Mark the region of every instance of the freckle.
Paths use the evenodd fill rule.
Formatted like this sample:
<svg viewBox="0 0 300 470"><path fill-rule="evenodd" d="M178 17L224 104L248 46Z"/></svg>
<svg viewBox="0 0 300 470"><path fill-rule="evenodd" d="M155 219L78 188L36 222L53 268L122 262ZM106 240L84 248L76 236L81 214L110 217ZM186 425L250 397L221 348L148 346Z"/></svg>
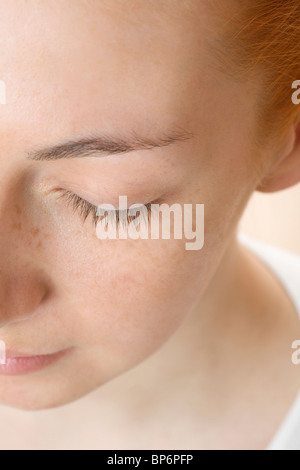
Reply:
<svg viewBox="0 0 300 470"><path fill-rule="evenodd" d="M40 232L41 231L37 228L33 229L30 231L33 236L36 237Z"/></svg>
<svg viewBox="0 0 300 470"><path fill-rule="evenodd" d="M21 210L19 206L17 205L16 204L15 209L17 214L20 215L21 214Z"/></svg>
<svg viewBox="0 0 300 470"><path fill-rule="evenodd" d="M40 241L37 246L37 250L38 249L42 247L42 242Z"/></svg>

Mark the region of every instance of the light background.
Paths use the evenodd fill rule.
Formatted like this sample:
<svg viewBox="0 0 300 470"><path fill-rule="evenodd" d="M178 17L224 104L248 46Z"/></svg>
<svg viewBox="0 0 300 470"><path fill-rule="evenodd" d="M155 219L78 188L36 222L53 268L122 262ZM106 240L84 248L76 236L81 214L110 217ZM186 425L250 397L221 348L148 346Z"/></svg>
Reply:
<svg viewBox="0 0 300 470"><path fill-rule="evenodd" d="M256 239L282 248L300 255L300 183L297 186L277 193L268 194L254 193L245 212L240 224L240 231Z"/></svg>

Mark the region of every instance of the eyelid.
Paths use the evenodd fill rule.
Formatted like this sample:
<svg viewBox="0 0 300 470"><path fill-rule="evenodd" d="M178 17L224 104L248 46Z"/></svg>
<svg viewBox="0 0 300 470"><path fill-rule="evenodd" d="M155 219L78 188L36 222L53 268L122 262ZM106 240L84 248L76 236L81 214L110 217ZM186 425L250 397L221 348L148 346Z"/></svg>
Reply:
<svg viewBox="0 0 300 470"><path fill-rule="evenodd" d="M68 190L64 190L58 189L61 191L65 191L65 193L70 195L72 194L77 195L80 199L84 200L90 204L94 206L98 206L100 203L100 197L95 194L95 193L82 189L82 187L78 185L73 185L67 184Z"/></svg>
<svg viewBox="0 0 300 470"><path fill-rule="evenodd" d="M98 222L102 217L97 215L97 208L100 206L94 205L72 192L67 190L61 190L60 198L65 198L68 204L73 206L73 210L79 212L79 214L82 218L84 224L86 220L91 214L93 217L93 221L96 227ZM127 217L128 223L136 217L129 215L128 210L130 208L130 204L127 209L115 209L114 211L116 214L116 220L118 224L120 219L120 214L125 211L128 215ZM138 206L145 206L149 217L151 213L151 205L155 203L153 201L146 204L138 204ZM112 210L107 210L107 212L112 212Z"/></svg>
<svg viewBox="0 0 300 470"><path fill-rule="evenodd" d="M119 200L119 194L126 194L128 197L128 205L142 201L147 202L163 198L174 191L165 183L160 183L156 170L155 175L148 175L149 171L128 172L127 169L119 173L117 179L112 169L112 164L101 173L96 169L91 170L88 177L82 172L75 172L74 168L69 167L64 172L47 168L39 171L38 176L44 187L43 194L48 194L57 190L65 189L78 195L92 204L97 206L103 203L109 202L118 208Z"/></svg>
<svg viewBox="0 0 300 470"><path fill-rule="evenodd" d="M71 196L73 194L77 196L81 199L87 202L93 206L98 207L105 204L109 199L111 205L115 206L118 210L122 210L122 208L118 208L119 202L119 193L116 197L112 193L116 192L112 190L108 192L111 193L107 196L104 195L109 191L100 191L102 192L101 196L89 191L82 189L82 186L71 184L73 185L68 184L59 186L56 186L51 188L48 193L56 192L68 194ZM147 192L143 191L143 197L139 196L135 196L131 190L127 197L127 208L136 203L137 199L140 205L146 205L154 201L158 200L157 193L155 195L151 193ZM147 202L140 203L139 199L143 199ZM142 189L137 192L141 193ZM64 187L67 188L69 189L64 189ZM158 197L161 199L161 196Z"/></svg>

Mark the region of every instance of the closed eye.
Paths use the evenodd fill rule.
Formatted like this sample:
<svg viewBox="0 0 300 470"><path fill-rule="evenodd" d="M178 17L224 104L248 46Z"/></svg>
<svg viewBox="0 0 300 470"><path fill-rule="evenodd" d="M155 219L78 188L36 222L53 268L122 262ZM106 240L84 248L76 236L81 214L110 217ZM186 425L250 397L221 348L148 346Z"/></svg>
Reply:
<svg viewBox="0 0 300 470"><path fill-rule="evenodd" d="M79 214L84 224L89 216L92 216L93 224L94 222L95 227L99 221L104 217L97 215L97 206L90 203L76 194L70 191L65 190L61 190L60 198L64 198L68 205L72 207L73 211L79 213ZM135 216L129 215L128 209L118 210L111 211L106 211L109 215L113 213L115 214L117 224L127 216L127 222L129 223L135 219ZM145 206L147 210L148 218L150 217L151 212L151 208L152 202L148 202Z"/></svg>

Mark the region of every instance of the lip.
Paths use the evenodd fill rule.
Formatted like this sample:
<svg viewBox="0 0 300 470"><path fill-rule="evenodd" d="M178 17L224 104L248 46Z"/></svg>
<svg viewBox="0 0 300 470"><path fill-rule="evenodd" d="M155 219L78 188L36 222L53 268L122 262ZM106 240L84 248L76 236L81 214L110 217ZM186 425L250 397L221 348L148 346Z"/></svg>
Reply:
<svg viewBox="0 0 300 470"><path fill-rule="evenodd" d="M0 375L4 375L13 376L23 375L35 372L43 369L57 361L68 353L70 349L64 350L51 354L30 356L28 355L22 355L19 353L15 353L11 351L6 351L6 364L0 364Z"/></svg>

